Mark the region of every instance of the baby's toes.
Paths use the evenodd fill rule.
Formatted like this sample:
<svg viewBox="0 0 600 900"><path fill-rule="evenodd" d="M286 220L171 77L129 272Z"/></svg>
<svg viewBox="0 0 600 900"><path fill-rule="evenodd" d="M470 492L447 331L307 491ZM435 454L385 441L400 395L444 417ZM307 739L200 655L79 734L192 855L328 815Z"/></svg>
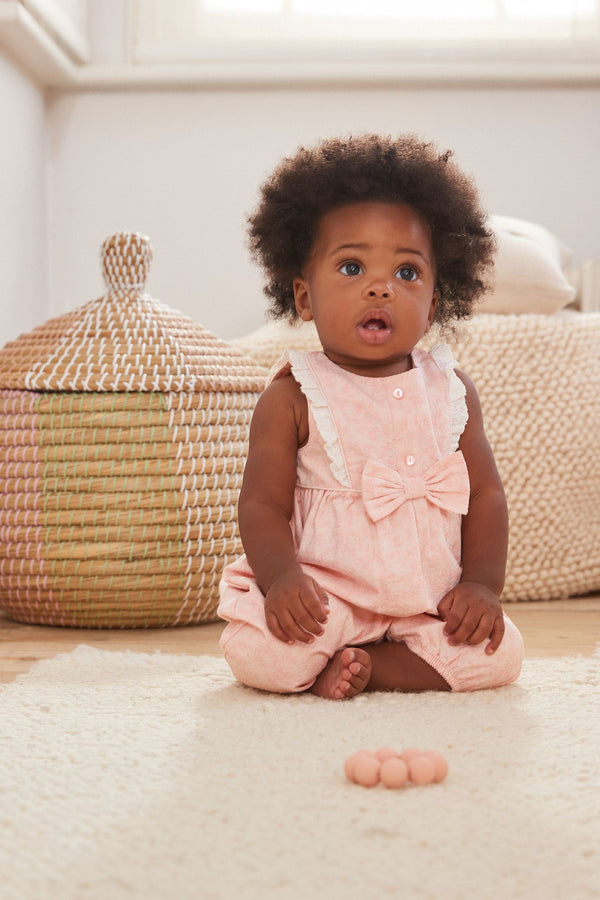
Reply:
<svg viewBox="0 0 600 900"><path fill-rule="evenodd" d="M372 667L371 658L367 651L363 650L360 648L353 648L354 658L349 667L352 674L368 680L370 676Z"/></svg>
<svg viewBox="0 0 600 900"><path fill-rule="evenodd" d="M347 647L342 651L341 662L344 667L351 670L355 674L359 673L355 666L362 668L366 667L370 668L371 662L368 652L359 647Z"/></svg>
<svg viewBox="0 0 600 900"><path fill-rule="evenodd" d="M343 681L343 688L346 696L352 696L361 691L365 688L370 678L371 672L371 660L369 654L359 648L346 648L345 653L352 654L352 658L346 657L343 661L345 665L342 675Z"/></svg>

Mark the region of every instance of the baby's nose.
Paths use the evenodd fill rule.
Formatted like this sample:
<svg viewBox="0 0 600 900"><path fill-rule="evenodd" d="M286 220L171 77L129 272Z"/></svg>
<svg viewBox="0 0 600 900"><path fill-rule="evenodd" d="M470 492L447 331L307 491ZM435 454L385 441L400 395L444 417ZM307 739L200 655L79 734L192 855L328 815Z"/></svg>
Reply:
<svg viewBox="0 0 600 900"><path fill-rule="evenodd" d="M384 279L379 279L372 282L367 289L367 297L372 298L379 297L388 299L393 296L393 286Z"/></svg>

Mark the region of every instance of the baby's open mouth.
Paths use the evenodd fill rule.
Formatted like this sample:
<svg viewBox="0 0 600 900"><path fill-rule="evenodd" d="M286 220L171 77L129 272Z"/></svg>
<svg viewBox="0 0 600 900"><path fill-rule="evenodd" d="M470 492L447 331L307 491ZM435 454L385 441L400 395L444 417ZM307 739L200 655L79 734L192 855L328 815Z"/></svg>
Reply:
<svg viewBox="0 0 600 900"><path fill-rule="evenodd" d="M369 330L383 330L388 327L382 319L372 318L363 323L363 327Z"/></svg>
<svg viewBox="0 0 600 900"><path fill-rule="evenodd" d="M358 327L358 331L363 341L370 344L380 344L387 341L392 333L392 325L389 314L383 310L372 310L367 312Z"/></svg>

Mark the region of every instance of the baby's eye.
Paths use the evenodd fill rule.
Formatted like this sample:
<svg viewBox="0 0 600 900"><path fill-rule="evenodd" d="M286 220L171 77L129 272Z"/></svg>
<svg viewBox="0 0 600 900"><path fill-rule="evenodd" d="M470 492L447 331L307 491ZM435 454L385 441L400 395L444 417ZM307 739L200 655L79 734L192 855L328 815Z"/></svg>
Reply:
<svg viewBox="0 0 600 900"><path fill-rule="evenodd" d="M417 280L418 276L416 269L411 266L401 266L397 271L397 275L400 279L408 281L412 281Z"/></svg>
<svg viewBox="0 0 600 900"><path fill-rule="evenodd" d="M356 262L345 262L340 268L340 272L345 275L350 276L354 276L358 275L362 273L362 267Z"/></svg>

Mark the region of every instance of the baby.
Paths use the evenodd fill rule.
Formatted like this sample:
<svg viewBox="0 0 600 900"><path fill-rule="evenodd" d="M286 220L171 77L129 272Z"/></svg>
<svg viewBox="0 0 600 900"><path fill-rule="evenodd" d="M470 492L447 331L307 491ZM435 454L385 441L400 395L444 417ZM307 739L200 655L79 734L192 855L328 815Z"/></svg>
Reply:
<svg viewBox="0 0 600 900"><path fill-rule="evenodd" d="M253 415L247 463L239 503L239 522L245 555L224 570L218 613L229 622L222 635L222 649L235 676L248 686L278 692L310 691L324 698L345 699L364 691L474 690L507 684L518 678L523 656L522 636L500 607L508 544L508 514L502 484L484 431L480 401L471 379L457 368L447 345L438 344L428 353L416 346L433 324L465 318L484 291L495 245L473 185L446 154L411 137L394 139L370 135L328 140L283 161L263 186L260 205L250 220L251 247L269 277L266 289L274 315L314 322L323 350L309 354L289 350L275 365Z"/></svg>

